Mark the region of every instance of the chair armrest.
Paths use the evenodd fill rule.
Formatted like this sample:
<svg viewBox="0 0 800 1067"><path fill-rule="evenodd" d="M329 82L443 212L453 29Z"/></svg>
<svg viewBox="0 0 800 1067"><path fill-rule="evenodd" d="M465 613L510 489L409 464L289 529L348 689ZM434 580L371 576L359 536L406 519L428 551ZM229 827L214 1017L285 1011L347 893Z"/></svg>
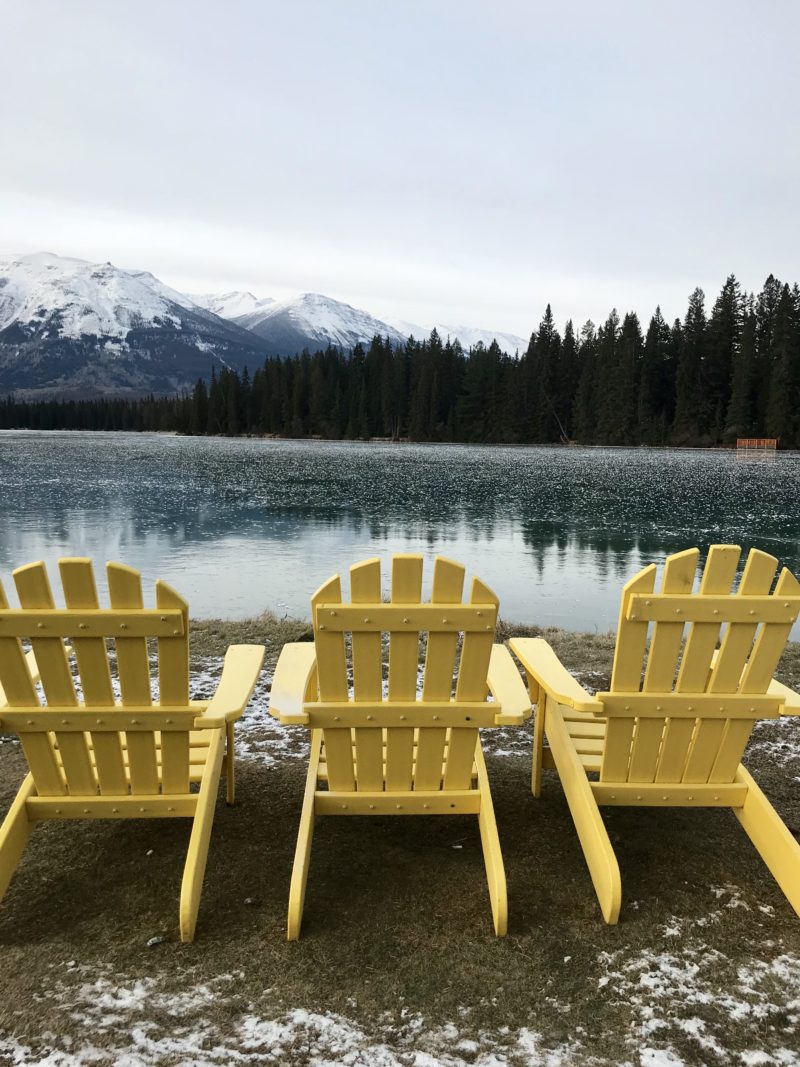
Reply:
<svg viewBox="0 0 800 1067"><path fill-rule="evenodd" d="M501 706L495 717L495 725L521 725L532 713L530 697L519 671L508 649L503 644L494 644L491 653L488 674L488 687L495 701Z"/></svg>
<svg viewBox="0 0 800 1067"><path fill-rule="evenodd" d="M310 642L287 643L282 649L274 673L270 696L269 713L283 724L307 725L310 717L302 710L308 686L316 669L316 652L314 644Z"/></svg>
<svg viewBox="0 0 800 1067"><path fill-rule="evenodd" d="M775 679L770 682L767 692L768 696L783 698L784 702L780 712L780 716L800 715L800 694Z"/></svg>
<svg viewBox="0 0 800 1067"><path fill-rule="evenodd" d="M262 645L235 645L228 648L224 661L222 674L216 690L204 713L195 720L195 728L220 728L240 717L249 701L261 671L266 651Z"/></svg>
<svg viewBox="0 0 800 1067"><path fill-rule="evenodd" d="M513 638L508 645L521 662L527 673L559 704L568 706L578 711L597 714L603 714L602 702L593 698L567 670L561 663L553 650L545 640L540 638Z"/></svg>

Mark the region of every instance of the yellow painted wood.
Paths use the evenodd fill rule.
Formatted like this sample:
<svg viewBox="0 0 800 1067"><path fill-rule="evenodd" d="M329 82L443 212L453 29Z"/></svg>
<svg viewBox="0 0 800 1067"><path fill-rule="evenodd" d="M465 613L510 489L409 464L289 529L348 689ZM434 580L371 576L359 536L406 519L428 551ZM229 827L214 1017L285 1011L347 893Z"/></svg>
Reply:
<svg viewBox="0 0 800 1067"><path fill-rule="evenodd" d="M428 791L419 790L400 792L338 792L334 790L316 793L315 812L320 815L374 815L477 814L480 807L480 795L474 788L455 791L432 790Z"/></svg>
<svg viewBox="0 0 800 1067"><path fill-rule="evenodd" d="M162 614L171 611L181 613L181 625L175 627L180 633L158 638L158 652L159 708L185 707L189 700L189 654L188 631L188 604L167 584L160 581L156 583L156 607ZM161 789L166 794L180 794L188 791L190 766L189 759L189 730L168 729L161 734Z"/></svg>
<svg viewBox="0 0 800 1067"><path fill-rule="evenodd" d="M700 807L730 807L737 815L796 911L800 914L800 846L743 767L737 764L756 718L777 715L787 706L800 711L800 696L770 678L788 635L787 621L771 621L775 613L765 612L765 619L749 615L749 608L768 594L778 561L756 549L749 555L737 594L729 593L740 553L736 546L712 546L696 599L724 605L713 623L704 612L687 613L698 620L691 624L676 681L675 677L676 640L670 630L668 643L662 638L671 616L661 614L651 651L643 691L639 691L645 624L628 609L632 590L646 601L645 579L652 583L652 567L625 586L611 691L596 696L607 717L606 739L589 731L574 708L564 708L548 695L543 724L550 747L541 753L542 764L558 769L606 918L614 922L618 913L618 872L597 805ZM651 722L668 727L660 742L657 781L651 781L651 760L625 762L632 736L637 747L640 731ZM668 559L665 583L669 589L677 569L688 582L692 554L683 553ZM772 598L792 597L800 586L788 572L783 572ZM601 780L589 782L587 774L597 768L597 750L603 748ZM626 648L624 634L637 625L632 648ZM609 870L616 872L610 883L604 879ZM616 765L610 774L612 748ZM663 664L657 660L668 646Z"/></svg>
<svg viewBox="0 0 800 1067"><path fill-rule="evenodd" d="M410 632L391 630L389 640L389 661L388 700L410 701L415 699L416 695L419 655L419 631ZM413 784L413 755L414 733L413 728L396 727L387 731L387 750L385 786L388 791L411 789ZM392 562L392 582L391 599L393 605L411 606L419 604L421 597L423 559L421 555L394 555Z"/></svg>
<svg viewBox="0 0 800 1067"><path fill-rule="evenodd" d="M782 702L780 712L781 716L795 715L800 714L800 695L776 680L772 679L769 684L767 690L767 695L779 698Z"/></svg>
<svg viewBox="0 0 800 1067"><path fill-rule="evenodd" d="M58 561L67 608L56 609L43 564L33 564L14 572L23 610L60 614L69 620L30 635L36 652L24 658L18 638L0 635L0 676L6 683L11 706L0 706L3 729L18 729L31 770L0 832L0 878L10 879L32 825L45 819L193 817L193 824L181 896L181 934L185 941L193 936L225 743L228 797L233 798L232 728L251 696L265 652L261 646L233 646L226 655L222 678L211 702L188 700L188 608L172 589L160 582L156 590L157 608L147 616L177 617L174 634L159 637L160 703L152 705L147 640L136 628L115 640L123 701L116 705L102 628L87 626L73 639L72 651L54 633L67 632L74 615L101 614L90 560L71 558ZM108 565L111 602L122 611L144 613L139 573L119 564ZM68 654L74 650L82 700L75 691ZM47 705L40 706L33 684L41 670ZM0 586L0 620L7 602ZM191 783L199 783L199 793L190 792Z"/></svg>
<svg viewBox="0 0 800 1067"><path fill-rule="evenodd" d="M357 704L364 702L374 704L382 700L382 653L380 632L353 631L352 642L354 700ZM383 732L381 728L354 724L356 786L358 790L382 790L384 778L383 747ZM381 593L380 559L370 559L350 568L351 601L355 604L364 604L370 611L372 605L380 603ZM356 705L354 717L360 713ZM361 724L365 713L361 712Z"/></svg>
<svg viewBox="0 0 800 1067"><path fill-rule="evenodd" d="M180 934L182 942L191 942L194 937L214 815L223 754L223 731L215 731L209 749L208 758L200 785L182 881L179 912L180 922Z"/></svg>
<svg viewBox="0 0 800 1067"><path fill-rule="evenodd" d="M42 684L48 703L66 707L77 703L77 698L63 641L58 637L31 637L31 645L40 671ZM81 734L56 731L55 740L58 746L68 791L72 794L92 793L98 788L88 755L85 737ZM22 608L51 609L55 606L45 566L39 562L18 569L13 573Z"/></svg>
<svg viewBox="0 0 800 1067"><path fill-rule="evenodd" d="M691 623L683 654L676 689L677 693L699 694L704 691L720 634L720 623ZM696 726L696 719L679 717L670 707L670 718L661 752L656 780L660 782L678 782L682 779ZM699 588L699 597L716 596L730 593L741 553L739 546L715 545L710 548ZM702 707L701 714L707 714L710 709ZM689 701L687 707L695 707L695 701Z"/></svg>
<svg viewBox="0 0 800 1067"><path fill-rule="evenodd" d="M67 797L60 798L48 797L35 797L28 801L27 810L32 821L42 821L48 819L93 819L154 818L189 817L194 815L198 799L198 794L170 797L163 796L141 797L124 794L119 796Z"/></svg>
<svg viewBox="0 0 800 1067"><path fill-rule="evenodd" d="M478 816L481 839L495 933L499 937L507 934L508 911L506 878L484 756L480 743L476 741L475 762L477 769L480 806Z"/></svg>
<svg viewBox="0 0 800 1067"><path fill-rule="evenodd" d="M578 757L570 738L558 704L548 702L545 730L553 760L559 775L605 921L612 924L617 922L621 904L621 881L618 864L583 765Z"/></svg>
<svg viewBox="0 0 800 1067"><path fill-rule="evenodd" d="M512 638L509 642L509 647L521 662L529 678L529 688L532 681L547 692L557 703L582 712L592 712L601 713L603 709L602 703L590 695L559 661L554 651L543 638ZM641 661L638 672L641 673Z"/></svg>
<svg viewBox="0 0 800 1067"><path fill-rule="evenodd" d="M790 634L792 623L765 623L757 634L753 650L742 674L740 685L741 691L745 693L763 693L769 685ZM777 581L773 597L782 601L784 597L800 592L800 584L791 572L784 568Z"/></svg>
<svg viewBox="0 0 800 1067"><path fill-rule="evenodd" d="M530 698L525 685L508 649L503 644L496 644L491 647L487 678L487 684L496 706L495 725L520 725L530 717L532 711Z"/></svg>
<svg viewBox="0 0 800 1067"><path fill-rule="evenodd" d="M437 604L412 601L387 604L373 601L368 612L357 606L323 603L315 608L316 628L327 632L404 633L416 636L421 632L466 633L493 633L497 617L497 604L490 601L473 599L471 603L476 606L459 605L444 609ZM410 568L409 575L418 572L421 577L422 556L395 556L396 560L413 561L400 570Z"/></svg>
<svg viewBox="0 0 800 1067"><path fill-rule="evenodd" d="M465 632L462 646L456 690L456 701L472 701L485 699L488 692L488 675L494 640L494 624L483 632ZM450 728L447 758L444 775L444 790L467 788L471 780L478 734L476 728ZM470 604L493 605L496 613L499 602L495 594L476 577L472 583Z"/></svg>
<svg viewBox="0 0 800 1067"><path fill-rule="evenodd" d="M288 643L282 648L274 671L269 703L269 713L283 724L290 725L308 725L309 720L304 708L304 702L318 699L318 689L315 645L311 643ZM316 682L312 692L311 683L312 679Z"/></svg>
<svg viewBox="0 0 800 1067"><path fill-rule="evenodd" d="M188 604L166 583L159 580L156 584L156 599L157 609L164 613L169 610L180 612L182 617L181 633L158 638L158 657L159 703L161 707L185 707L189 700L189 651L188 628Z"/></svg>
<svg viewBox="0 0 800 1067"><path fill-rule="evenodd" d="M330 630L323 631L316 627L315 632L316 660L319 679L320 700L348 700L347 673L343 633ZM330 776L335 788L352 789L355 784L355 772L352 749L351 730L339 728L325 730L323 735ZM317 591L312 598L312 617L316 618L317 603L338 604L341 600L341 584L338 574Z"/></svg>
<svg viewBox="0 0 800 1067"><path fill-rule="evenodd" d="M305 702L306 724L314 728L331 728L358 727L380 722L384 727L398 728L463 726L495 726L497 716L493 704L485 702L468 702L378 701L361 705L354 702L316 702Z"/></svg>
<svg viewBox="0 0 800 1067"><path fill-rule="evenodd" d="M456 607L462 608L463 568L447 560L436 560L432 597L436 612L421 613L422 557L418 555L395 556L392 563L392 607L397 610L383 619L419 618L420 631L405 622L397 630L389 629L388 694L383 696L380 635L383 625L350 623L358 618L373 620L380 605L380 572L376 559L351 567L352 605L342 604L338 577L325 584L313 597L316 654L297 646L287 646L279 659L272 687L270 712L283 722L303 724L312 728L312 752L290 891L288 939L299 937L314 815L478 814L496 930L504 933L506 920L505 885L491 802L478 765L477 726L520 721L530 714L530 704L521 677L504 649L493 657L492 702L487 699L493 628L479 631L480 642L462 661L463 680L456 684L457 700L452 698L457 637L448 620ZM473 585L472 620L480 618L482 628L492 593L479 583ZM350 626L352 634L353 662L353 697L348 697L343 632ZM431 620L421 694L417 691L421 627ZM340 619L341 629L323 630L325 614L314 610L320 605ZM483 677L478 677L479 656L483 657Z"/></svg>
<svg viewBox="0 0 800 1067"><path fill-rule="evenodd" d="M688 595L655 594L651 596L637 595L631 598L628 610L628 619L655 622L693 622L716 623L719 618L727 618L729 622L748 623L755 619L768 623L793 624L800 611L800 596L793 594L778 598L764 594L750 594L732 602L725 596L711 596L700 598ZM774 560L770 580L773 576L778 560ZM758 553L763 559L766 553ZM775 557L766 557L771 561Z"/></svg>
<svg viewBox="0 0 800 1067"><path fill-rule="evenodd" d="M539 693L539 698L535 708L532 747L531 791L533 796L538 798L541 794L541 781L543 762L544 725L546 710L546 703L549 698L545 690L541 689ZM534 686L539 689L538 685L534 680ZM530 692L530 677L528 683Z"/></svg>
<svg viewBox="0 0 800 1067"><path fill-rule="evenodd" d="M35 635L76 640L93 637L97 638L174 636L177 631L183 633L185 624L179 613L173 611L168 613L151 610L122 611L101 609L95 611L79 610L66 610L54 607L50 609L43 608L36 610L29 608L8 610L0 621L0 632L5 636L29 637ZM90 561L77 558L60 560L58 564L87 563L91 566ZM39 567L35 564L28 567Z"/></svg>
<svg viewBox="0 0 800 1067"><path fill-rule="evenodd" d="M113 708L115 704L105 638L97 636L73 637L72 644L76 657L84 704L88 707ZM123 762L119 735L116 731L100 730L91 739L91 760L101 793L119 794L127 790L127 778ZM91 559L82 558L66 558L59 560L59 570L67 609L84 610L89 618L99 610L99 602ZM93 791L93 784L89 778L85 792ZM88 631L88 624L82 627Z"/></svg>
<svg viewBox="0 0 800 1067"><path fill-rule="evenodd" d="M744 767L740 767L736 779L747 787L747 792L743 805L733 810L751 840L796 913L800 916L800 844L781 819L762 791Z"/></svg>
<svg viewBox="0 0 800 1067"><path fill-rule="evenodd" d="M744 668L753 646L759 619L754 622L732 622L727 628L711 672L707 688L709 693L732 694L739 689ZM714 768L726 730L724 721L705 719L699 721L688 758L683 780L688 783L708 782ZM749 601L754 597L763 597L769 590L779 561L772 556L755 549L749 553L737 594L728 598L731 605L744 598ZM730 611L726 611L726 618L731 618Z"/></svg>
<svg viewBox="0 0 800 1067"><path fill-rule="evenodd" d="M2 900L23 853L33 827L28 811L28 800L36 794L33 776L29 773L25 779L0 827L0 901Z"/></svg>
<svg viewBox="0 0 800 1067"><path fill-rule="evenodd" d="M115 638L117 665L123 705L140 707L152 704L150 670L146 638L141 637ZM139 572L120 563L107 563L107 573L110 601L114 608L143 609L143 599Z"/></svg>
<svg viewBox="0 0 800 1067"><path fill-rule="evenodd" d="M715 807L736 807L743 803L746 789L738 784L711 785L707 783L692 785L680 783L615 783L591 782L590 786L597 803L602 806Z"/></svg>
<svg viewBox="0 0 800 1067"><path fill-rule="evenodd" d="M640 593L652 593L656 576L656 565L650 565L627 583L623 589L611 682L611 692L627 692L640 690L647 634L647 622L630 621L627 608L631 598ZM630 756L636 720L622 718L609 721L606 737L606 746L601 765L601 781L625 781L628 777Z"/></svg>
<svg viewBox="0 0 800 1067"><path fill-rule="evenodd" d="M781 700L773 696L742 693L710 693L688 694L669 692L655 694L645 693L601 693L596 694L603 702L604 713L611 719L629 717L662 719L666 716L691 720L701 719L726 719L730 717L746 719L778 718L781 710Z"/></svg>
<svg viewBox="0 0 800 1067"><path fill-rule="evenodd" d="M314 826L315 804L320 758L322 746L322 731L316 729L311 736L311 749L304 796L290 886L287 925L287 939L291 941L299 938L304 906Z"/></svg>
<svg viewBox="0 0 800 1067"><path fill-rule="evenodd" d="M643 684L644 693L670 692L675 682L684 629L683 621L674 622L670 620L654 624ZM667 720L663 715L658 718L638 718L633 739L628 775L629 780L640 782L653 782L656 776L662 739L667 729ZM692 549L671 555L666 561L662 585L663 595L691 593L699 556L699 550ZM605 710L611 714L606 703Z"/></svg>
<svg viewBox="0 0 800 1067"><path fill-rule="evenodd" d="M451 725L450 721L441 726L436 725L439 713L433 709L433 705L449 700L454 689L454 677L458 635L450 631L434 631L429 634L426 648L422 699L424 707L437 716L428 728L419 730L413 787L418 790L441 789L446 740L447 736L446 725ZM463 566L448 559L437 558L434 565L432 600L436 605L448 606L461 603L465 571ZM415 722L419 727L427 724ZM461 714L470 714L465 709Z"/></svg>

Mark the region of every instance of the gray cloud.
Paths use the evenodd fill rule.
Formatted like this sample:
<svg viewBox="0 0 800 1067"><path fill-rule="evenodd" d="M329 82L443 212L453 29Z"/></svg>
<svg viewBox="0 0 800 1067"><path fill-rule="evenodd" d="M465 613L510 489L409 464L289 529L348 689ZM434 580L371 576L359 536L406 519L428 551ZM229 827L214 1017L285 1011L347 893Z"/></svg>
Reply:
<svg viewBox="0 0 800 1067"><path fill-rule="evenodd" d="M2 17L0 248L8 252L41 249L149 268L173 286L196 291L242 287L275 297L300 289L320 290L386 316L459 322L529 333L549 299L559 319L603 319L612 305L648 316L659 301L668 317L683 313L687 293L698 283L714 293L731 270L751 289L771 270L793 281L798 272L800 145L797 131L799 7L794 0L643 3L405 2L249 2L3 0Z"/></svg>

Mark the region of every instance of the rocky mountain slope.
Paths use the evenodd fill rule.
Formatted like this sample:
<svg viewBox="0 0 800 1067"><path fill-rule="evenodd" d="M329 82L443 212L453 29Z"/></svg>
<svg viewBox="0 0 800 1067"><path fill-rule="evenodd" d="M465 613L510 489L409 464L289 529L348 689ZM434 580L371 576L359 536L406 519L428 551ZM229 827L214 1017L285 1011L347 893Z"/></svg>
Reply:
<svg viewBox="0 0 800 1067"><path fill-rule="evenodd" d="M40 252L33 255L0 258L0 394L86 396L101 394L138 395L148 392L167 393L193 386L199 376L208 376L212 366L255 367L265 359L266 347L260 338L240 326L205 309L160 282L148 272L122 270L109 263L97 264Z"/></svg>

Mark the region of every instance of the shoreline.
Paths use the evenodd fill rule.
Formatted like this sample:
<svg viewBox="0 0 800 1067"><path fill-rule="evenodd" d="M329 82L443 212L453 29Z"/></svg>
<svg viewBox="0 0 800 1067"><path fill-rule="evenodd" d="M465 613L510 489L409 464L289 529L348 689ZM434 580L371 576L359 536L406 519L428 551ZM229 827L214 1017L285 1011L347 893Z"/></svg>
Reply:
<svg viewBox="0 0 800 1067"><path fill-rule="evenodd" d="M800 449L752 450L737 449L735 445L611 444L594 443L528 442L479 442L432 440L412 440L408 438L339 438L315 436L296 437L268 434L186 434L173 430L150 430L71 428L44 429L27 427L0 427L0 437L18 434L48 436L52 435L75 434L178 438L186 440L247 440L304 444L365 445L394 445L398 447L454 447L472 449L549 449L561 451L605 450L620 451L727 453L752 459L773 458L779 455L800 455Z"/></svg>

